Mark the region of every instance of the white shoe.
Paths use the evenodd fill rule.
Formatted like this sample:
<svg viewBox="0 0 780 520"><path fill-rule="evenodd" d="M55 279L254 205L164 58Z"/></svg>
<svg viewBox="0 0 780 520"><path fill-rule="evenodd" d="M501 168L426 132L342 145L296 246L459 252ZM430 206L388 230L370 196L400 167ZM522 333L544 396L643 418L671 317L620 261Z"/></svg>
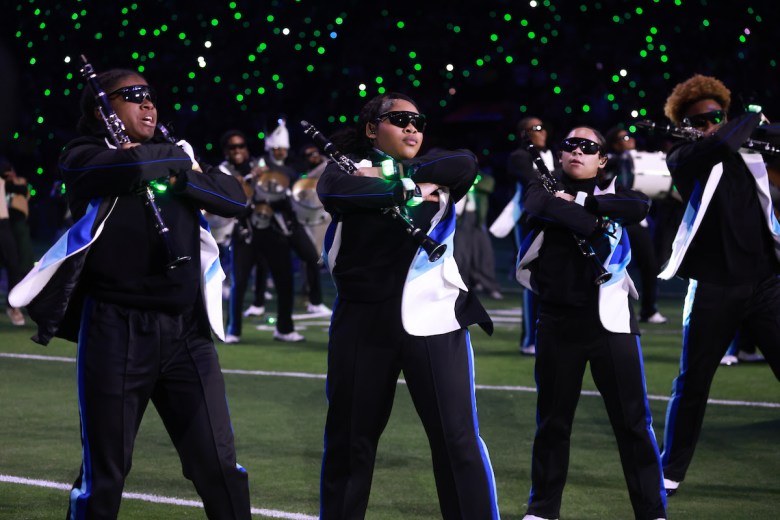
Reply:
<svg viewBox="0 0 780 520"><path fill-rule="evenodd" d="M765 360L764 356L760 352L747 353L749 352L744 352L740 350L737 354L738 361L751 363L756 362L764 362Z"/></svg>
<svg viewBox="0 0 780 520"><path fill-rule="evenodd" d="M274 340L278 341L287 342L292 342L292 343L305 341L305 337L295 331L288 333L281 333L277 331L274 331L273 336Z"/></svg>
<svg viewBox="0 0 780 520"><path fill-rule="evenodd" d="M11 322L15 326L25 326L25 320L24 316L20 310L20 309L12 307L7 307L6 312Z"/></svg>
<svg viewBox="0 0 780 520"><path fill-rule="evenodd" d="M306 309L308 313L323 315L332 315L332 311L333 310L321 303L316 305L315 304L307 303Z"/></svg>
<svg viewBox="0 0 780 520"><path fill-rule="evenodd" d="M675 494L678 488L679 488L680 482L675 481L664 478L663 481L667 496L671 496Z"/></svg>
<svg viewBox="0 0 780 520"><path fill-rule="evenodd" d="M558 520L556 519L548 519L541 517L540 517L533 515L528 514L523 517L523 520Z"/></svg>
<svg viewBox="0 0 780 520"><path fill-rule="evenodd" d="M739 363L739 359L735 356L733 355L727 354L722 357L722 358L720 362L720 365L727 366L731 366L736 365Z"/></svg>
<svg viewBox="0 0 780 520"><path fill-rule="evenodd" d="M521 346L519 350L522 355L527 356L535 356L535 346L536 345L533 344L526 346Z"/></svg>
<svg viewBox="0 0 780 520"><path fill-rule="evenodd" d="M228 333L225 337L224 343L229 344L236 344L240 342L240 337L235 335L229 334Z"/></svg>
<svg viewBox="0 0 780 520"><path fill-rule="evenodd" d="M265 306L258 306L250 305L243 313L243 317L257 316L261 316L265 314Z"/></svg>
<svg viewBox="0 0 780 520"><path fill-rule="evenodd" d="M655 312L653 315L649 316L646 320L641 320L648 323L655 324L661 324L665 323L669 320L659 312Z"/></svg>

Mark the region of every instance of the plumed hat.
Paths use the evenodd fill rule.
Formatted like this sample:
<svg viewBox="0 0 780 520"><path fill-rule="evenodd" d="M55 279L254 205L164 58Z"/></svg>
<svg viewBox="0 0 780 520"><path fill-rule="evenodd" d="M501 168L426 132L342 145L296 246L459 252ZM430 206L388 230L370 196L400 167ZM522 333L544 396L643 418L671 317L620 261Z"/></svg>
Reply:
<svg viewBox="0 0 780 520"><path fill-rule="evenodd" d="M274 148L279 148L290 149L290 144L289 135L284 118L279 120L279 124L273 132L265 138L265 150L268 151Z"/></svg>

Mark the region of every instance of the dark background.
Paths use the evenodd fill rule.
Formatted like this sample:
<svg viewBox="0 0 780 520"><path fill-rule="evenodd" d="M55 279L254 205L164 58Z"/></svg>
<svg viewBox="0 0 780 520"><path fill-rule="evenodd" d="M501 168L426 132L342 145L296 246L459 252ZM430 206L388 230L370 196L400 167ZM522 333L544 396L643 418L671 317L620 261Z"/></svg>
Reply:
<svg viewBox="0 0 780 520"><path fill-rule="evenodd" d="M518 119L533 114L549 123L551 142L557 142L575 124L589 124L604 131L617 124L629 126L637 116L664 122L663 104L674 85L696 73L718 76L732 91L732 115L741 111L746 103L759 103L770 120L780 117L776 87L778 73L777 4L772 1L653 0L635 1L467 1L456 3L434 1L396 2L299 0L273 1L62 1L18 0L3 9L0 37L0 154L7 156L35 188L31 220L36 237L43 238L56 226L57 211L51 209L50 190L57 177L57 157L62 146L74 136L82 81L78 56L85 54L97 72L116 67L138 69L159 92L159 121L172 123L175 135L191 142L204 162L217 163L223 159L217 143L221 133L230 128L243 129L250 137L250 149L258 155L263 149L262 137L274 129L278 117L287 117L294 154L307 140L297 125L304 118L327 134L352 121L361 106L382 89L410 94L430 118L424 146L466 147L476 151L485 170L494 173L499 185L493 199L496 213L514 190L504 173L508 153L517 146L515 130ZM639 134L639 148L657 149L658 138Z"/></svg>

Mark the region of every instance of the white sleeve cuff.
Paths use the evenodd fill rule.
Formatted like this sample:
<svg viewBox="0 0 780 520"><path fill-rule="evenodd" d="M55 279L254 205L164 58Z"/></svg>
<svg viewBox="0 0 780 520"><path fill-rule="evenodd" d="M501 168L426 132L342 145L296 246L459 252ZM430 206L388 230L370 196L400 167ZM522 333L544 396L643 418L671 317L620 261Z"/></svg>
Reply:
<svg viewBox="0 0 780 520"><path fill-rule="evenodd" d="M578 191L574 201L578 204L582 206L584 206L585 201L588 195L586 192L582 192L580 191L579 193Z"/></svg>

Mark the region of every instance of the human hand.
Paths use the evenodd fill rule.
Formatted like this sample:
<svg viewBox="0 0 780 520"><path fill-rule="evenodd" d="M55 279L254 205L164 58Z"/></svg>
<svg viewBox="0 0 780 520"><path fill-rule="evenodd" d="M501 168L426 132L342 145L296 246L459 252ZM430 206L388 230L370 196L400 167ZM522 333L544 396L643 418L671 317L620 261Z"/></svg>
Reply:
<svg viewBox="0 0 780 520"><path fill-rule="evenodd" d="M563 191L558 191L554 193L554 197L560 198L567 201L574 201L575 199L574 195L569 194Z"/></svg>
<svg viewBox="0 0 780 520"><path fill-rule="evenodd" d="M420 188L424 201L439 202L439 196L437 190L439 189L439 185L432 183L420 183L416 185Z"/></svg>
<svg viewBox="0 0 780 520"><path fill-rule="evenodd" d="M370 177L381 178L381 172L380 168L376 167L361 167L357 169L354 175L364 177Z"/></svg>

